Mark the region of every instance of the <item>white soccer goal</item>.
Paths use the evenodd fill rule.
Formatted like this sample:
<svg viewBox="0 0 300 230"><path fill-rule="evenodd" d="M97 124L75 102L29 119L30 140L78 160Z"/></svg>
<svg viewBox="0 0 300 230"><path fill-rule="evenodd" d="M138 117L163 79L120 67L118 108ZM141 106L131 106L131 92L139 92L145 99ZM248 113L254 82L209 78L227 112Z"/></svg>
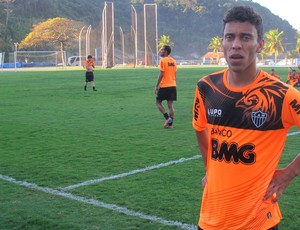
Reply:
<svg viewBox="0 0 300 230"><path fill-rule="evenodd" d="M62 67L66 66L66 52L64 51L15 51L14 54L14 58L15 66L16 68L37 67L58 67L58 66Z"/></svg>

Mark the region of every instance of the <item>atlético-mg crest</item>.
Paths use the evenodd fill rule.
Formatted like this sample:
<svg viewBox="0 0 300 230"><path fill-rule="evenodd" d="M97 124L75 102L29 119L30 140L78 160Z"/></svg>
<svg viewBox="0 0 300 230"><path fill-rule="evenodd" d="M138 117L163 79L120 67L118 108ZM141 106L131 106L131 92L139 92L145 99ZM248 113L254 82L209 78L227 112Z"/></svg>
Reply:
<svg viewBox="0 0 300 230"><path fill-rule="evenodd" d="M252 112L251 115L252 121L254 125L258 128L262 126L265 122L267 119L267 113L264 113L260 110L256 112Z"/></svg>

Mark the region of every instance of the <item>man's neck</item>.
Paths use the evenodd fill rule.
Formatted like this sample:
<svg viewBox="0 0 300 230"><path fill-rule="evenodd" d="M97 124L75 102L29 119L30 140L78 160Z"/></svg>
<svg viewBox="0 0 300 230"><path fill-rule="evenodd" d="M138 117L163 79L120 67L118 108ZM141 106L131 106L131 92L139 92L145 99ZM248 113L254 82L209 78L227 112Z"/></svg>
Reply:
<svg viewBox="0 0 300 230"><path fill-rule="evenodd" d="M229 70L227 74L227 81L230 86L234 88L242 88L248 85L249 85L256 80L256 79L259 74L259 69L255 69L254 71L244 71L243 73L239 72L234 72Z"/></svg>

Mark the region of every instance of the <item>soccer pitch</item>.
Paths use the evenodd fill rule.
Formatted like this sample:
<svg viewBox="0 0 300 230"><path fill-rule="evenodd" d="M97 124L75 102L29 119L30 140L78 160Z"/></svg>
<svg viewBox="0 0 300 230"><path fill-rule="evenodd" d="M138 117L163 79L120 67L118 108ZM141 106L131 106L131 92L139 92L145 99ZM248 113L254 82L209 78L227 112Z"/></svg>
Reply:
<svg viewBox="0 0 300 230"><path fill-rule="evenodd" d="M1 108L0 151L0 229L182 229L196 229L202 193L201 180L204 175L203 164L198 151L195 135L191 124L193 99L196 83L200 77L225 67L179 67L177 76L178 90L178 100L175 104L175 114L174 129L163 129L164 120L155 105L154 87L158 76L158 68L134 69L101 69L95 71L95 81L98 92L93 92L90 85L87 91L83 92L84 71L52 71L0 72L0 104ZM280 201L283 218L279 229L297 229L300 225L300 192L299 178L296 178L283 195ZM289 162L299 153L299 134L297 129L291 129L281 161L281 167ZM280 67L275 70L286 80L287 68Z"/></svg>

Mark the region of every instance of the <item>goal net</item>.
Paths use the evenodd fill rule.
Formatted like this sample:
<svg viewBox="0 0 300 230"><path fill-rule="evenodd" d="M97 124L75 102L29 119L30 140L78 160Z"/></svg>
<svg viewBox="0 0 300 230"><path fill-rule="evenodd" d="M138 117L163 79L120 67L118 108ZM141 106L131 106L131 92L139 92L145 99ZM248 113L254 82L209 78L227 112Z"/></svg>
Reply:
<svg viewBox="0 0 300 230"><path fill-rule="evenodd" d="M64 51L15 51L13 54L13 58L15 65L15 67L19 68L34 67L56 67L60 66L62 67L66 66L66 52Z"/></svg>

